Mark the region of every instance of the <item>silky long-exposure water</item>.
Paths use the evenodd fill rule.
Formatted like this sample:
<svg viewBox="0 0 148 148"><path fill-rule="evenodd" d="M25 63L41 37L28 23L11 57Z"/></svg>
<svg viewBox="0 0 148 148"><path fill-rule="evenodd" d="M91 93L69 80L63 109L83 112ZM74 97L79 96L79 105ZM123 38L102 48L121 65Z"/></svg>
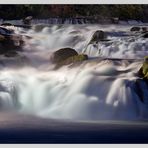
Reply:
<svg viewBox="0 0 148 148"><path fill-rule="evenodd" d="M148 55L148 39L142 37L142 34L138 32L130 32L131 25L48 25L38 24L29 29L14 27L6 27L14 30L16 34L22 35L24 41L23 50L19 52L19 55L15 57L6 57L1 54L0 63L0 101L1 117L5 119L4 125L8 125L8 121L16 126L18 121L19 124L24 120L23 126L28 126L27 123L38 127L35 119L30 117L31 116L39 117L38 124L42 125L45 119L49 120L55 120L54 123L57 119L60 121L70 121L71 127L77 121L81 121L86 127L85 122L99 124L103 121L110 122L116 121L121 123L125 121L132 121L137 122L147 120L148 116L148 87L144 81L136 75L142 64L144 56ZM51 59L54 52L58 49L68 47L75 49L80 54L87 54L89 59L83 62L80 62L63 66L61 68L55 69ZM89 44L92 36L96 30L103 30L107 35L107 40L96 43ZM141 98L139 94L140 91L144 94ZM136 83L139 79L139 86L138 89ZM14 116L9 116L12 112ZM6 117L3 113L7 113Z"/></svg>

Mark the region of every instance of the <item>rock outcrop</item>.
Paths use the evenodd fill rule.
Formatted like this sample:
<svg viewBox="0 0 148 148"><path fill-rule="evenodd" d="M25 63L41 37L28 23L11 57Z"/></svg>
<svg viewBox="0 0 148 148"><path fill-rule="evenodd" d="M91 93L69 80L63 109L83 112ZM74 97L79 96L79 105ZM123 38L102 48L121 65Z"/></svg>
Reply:
<svg viewBox="0 0 148 148"><path fill-rule="evenodd" d="M130 31L140 31L142 29L139 27L135 26L131 28Z"/></svg>
<svg viewBox="0 0 148 148"><path fill-rule="evenodd" d="M60 49L53 53L52 61L55 63L59 63L70 57L78 55L78 54L74 49L70 48L63 48L61 49Z"/></svg>
<svg viewBox="0 0 148 148"><path fill-rule="evenodd" d="M11 30L5 29L7 28L0 27L0 54L3 54L9 56L7 55L12 56L16 55L14 54L17 53L17 50L20 50L23 44L24 43L21 35L13 34L15 33Z"/></svg>
<svg viewBox="0 0 148 148"><path fill-rule="evenodd" d="M88 56L84 54L78 54L74 49L68 48L63 48L61 49L60 49L53 53L53 57L52 58L53 63L56 64L55 68L58 68L64 65L73 64L71 63L81 62L88 59Z"/></svg>
<svg viewBox="0 0 148 148"><path fill-rule="evenodd" d="M101 30L97 30L92 36L90 41L89 44L96 43L100 42L98 41L102 41L106 40L107 36L105 32Z"/></svg>

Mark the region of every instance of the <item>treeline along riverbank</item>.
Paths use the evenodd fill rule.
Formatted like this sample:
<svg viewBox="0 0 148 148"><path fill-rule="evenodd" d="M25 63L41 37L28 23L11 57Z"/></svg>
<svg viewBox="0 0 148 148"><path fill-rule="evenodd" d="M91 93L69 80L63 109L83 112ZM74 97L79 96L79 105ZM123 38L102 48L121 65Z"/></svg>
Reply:
<svg viewBox="0 0 148 148"><path fill-rule="evenodd" d="M0 19L7 20L21 19L26 17L27 16L33 16L33 18L38 19L43 19L59 17L60 18L86 18L93 18L96 20L98 20L108 18L118 18L121 20L125 20L132 19L136 20L147 21L148 15L148 5L36 5L21 5L17 4L19 5L0 5Z"/></svg>

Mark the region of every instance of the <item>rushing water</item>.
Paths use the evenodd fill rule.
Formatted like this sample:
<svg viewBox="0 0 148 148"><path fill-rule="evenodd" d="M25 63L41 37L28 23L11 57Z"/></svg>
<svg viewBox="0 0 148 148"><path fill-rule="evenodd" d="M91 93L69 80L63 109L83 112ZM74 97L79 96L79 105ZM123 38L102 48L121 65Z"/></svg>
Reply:
<svg viewBox="0 0 148 148"><path fill-rule="evenodd" d="M25 29L10 27L15 30L15 33L22 34L24 37L25 44L23 48L23 52L20 52L21 57L8 58L1 56L0 85L0 104L3 111L24 113L31 114L43 117L50 118L81 120L132 120L147 119L148 117L147 113L148 109L148 87L145 83L141 81L141 90L144 94L144 99L143 103L136 89L135 83L138 78L136 74L142 64L144 55L148 55L148 39L141 38L141 34L137 33L131 33L130 31L131 25L49 25L44 25L40 24L32 27L32 29ZM64 47L70 47L75 49L79 53L84 53L89 56L89 60L75 65L68 65L56 70L53 69L54 66L50 59L53 52ZM97 30L104 30L107 34L107 38L111 41L104 42L100 42L97 44L88 44L93 34ZM113 59L115 60L105 60L106 57L111 58L121 58L124 60ZM104 58L102 60L95 58L98 57Z"/></svg>

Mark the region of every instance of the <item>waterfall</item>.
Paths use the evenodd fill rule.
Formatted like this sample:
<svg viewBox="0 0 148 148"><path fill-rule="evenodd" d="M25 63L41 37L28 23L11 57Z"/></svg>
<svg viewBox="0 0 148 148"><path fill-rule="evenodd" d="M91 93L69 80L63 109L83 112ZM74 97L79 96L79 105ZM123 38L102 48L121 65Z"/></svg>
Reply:
<svg viewBox="0 0 148 148"><path fill-rule="evenodd" d="M87 24L79 25L65 25L74 20L65 20L66 24L64 25L47 25L49 23L54 23L58 21L54 19L52 20L46 20L47 24L39 24L35 25L30 29L26 29L14 27L8 27L14 30L16 34L21 34L25 43L22 52L19 53L24 57L19 59L2 57L3 64L1 64L0 79L0 108L4 111L14 111L21 114L21 113L30 114L42 117L49 118L80 120L133 120L146 119L148 118L147 113L148 109L147 98L145 97L144 104L142 101L136 90L136 80L139 79L136 74L142 64L144 56L148 54L148 40L140 37L136 34L129 32L131 25L85 25ZM66 47L74 48L78 53L84 53L89 56L89 60L72 67L70 65L66 65L56 70L53 69L53 65L50 58L54 51ZM108 41L90 44L88 44L93 34L97 30L102 30L106 32ZM147 93L147 87L144 81L140 82L146 97ZM101 60L96 57L98 57L104 58ZM34 23L43 23L38 21ZM105 59L106 57L111 59ZM120 61L119 58L123 58Z"/></svg>

